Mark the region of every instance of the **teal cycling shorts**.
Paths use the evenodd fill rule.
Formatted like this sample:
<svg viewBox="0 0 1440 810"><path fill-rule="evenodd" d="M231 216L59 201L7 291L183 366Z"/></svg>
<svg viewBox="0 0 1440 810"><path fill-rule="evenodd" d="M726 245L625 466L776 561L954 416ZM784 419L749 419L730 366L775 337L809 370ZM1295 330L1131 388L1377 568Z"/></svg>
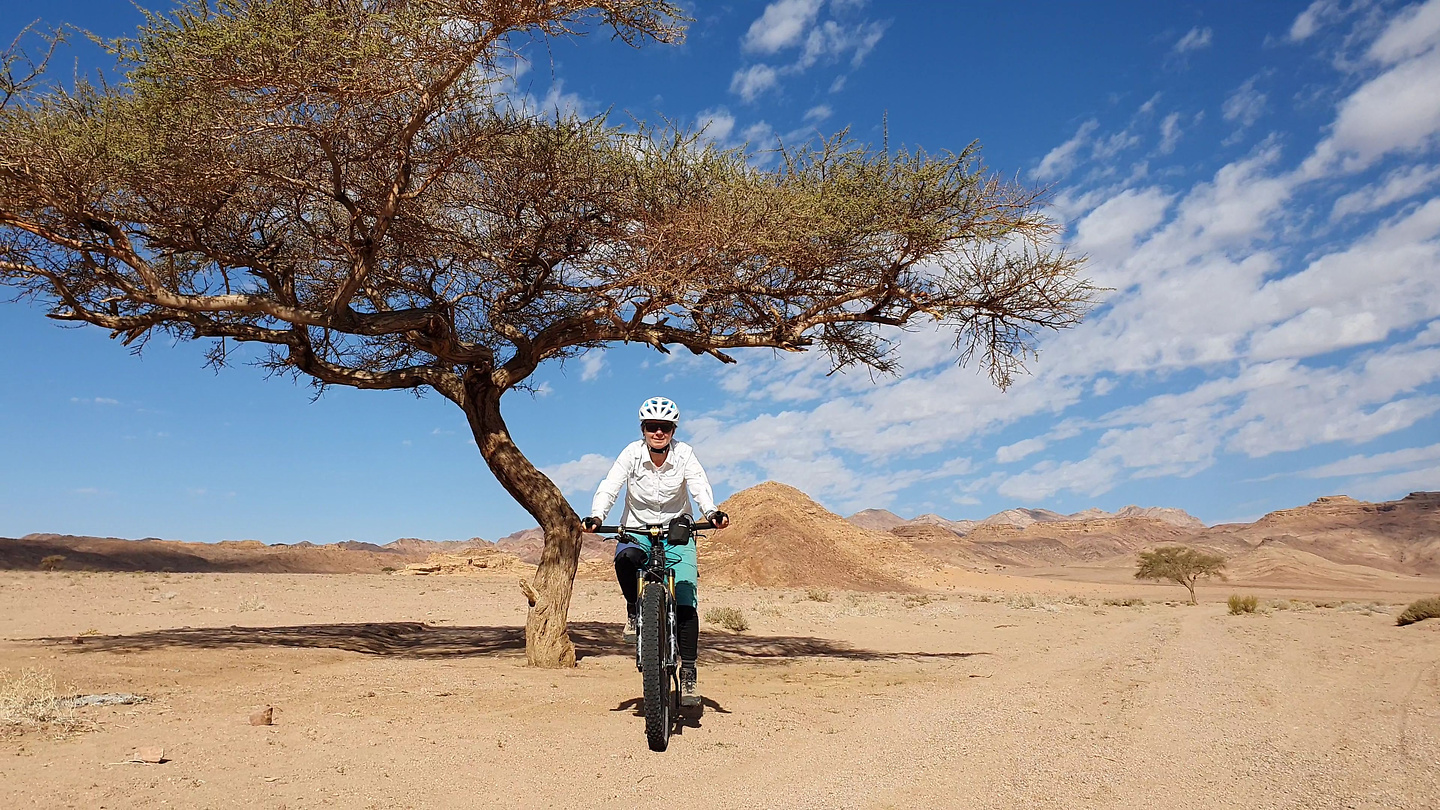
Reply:
<svg viewBox="0 0 1440 810"><path fill-rule="evenodd" d="M676 581L675 592L677 604L692 607L698 607L698 568L696 542L694 538L687 544L680 546L673 546L666 544L662 536L656 544L656 548L666 554L674 572ZM627 541L617 544L616 555L629 548L637 548L647 554L651 553L649 536L634 532L626 532Z"/></svg>

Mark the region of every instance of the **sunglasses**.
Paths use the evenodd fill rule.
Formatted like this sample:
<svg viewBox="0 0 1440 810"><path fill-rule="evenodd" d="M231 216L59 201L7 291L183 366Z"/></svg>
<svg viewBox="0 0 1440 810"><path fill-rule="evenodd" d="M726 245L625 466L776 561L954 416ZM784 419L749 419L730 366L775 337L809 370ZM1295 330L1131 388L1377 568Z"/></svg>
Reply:
<svg viewBox="0 0 1440 810"><path fill-rule="evenodd" d="M641 422L642 431L648 433L653 432L672 433L676 427L675 423L667 421L647 421Z"/></svg>

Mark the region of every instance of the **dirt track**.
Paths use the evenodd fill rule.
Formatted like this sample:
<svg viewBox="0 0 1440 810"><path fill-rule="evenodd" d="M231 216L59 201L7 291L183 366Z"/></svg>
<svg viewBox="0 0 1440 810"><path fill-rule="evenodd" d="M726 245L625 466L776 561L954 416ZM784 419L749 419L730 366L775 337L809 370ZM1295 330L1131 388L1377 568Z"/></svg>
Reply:
<svg viewBox="0 0 1440 810"><path fill-rule="evenodd" d="M954 592L923 598L837 592L825 603L795 591L707 589L702 607L741 607L753 626L738 636L706 627L701 681L708 707L661 755L645 750L637 674L619 639L613 583L581 582L574 616L582 660L579 669L553 673L520 666L523 603L512 578L412 578L354 575L46 574L0 573L0 668L44 667L70 692L136 692L155 699L146 705L78 710L99 729L60 739L32 734L0 742L0 807L555 807L909 807L1425 808L1440 804L1440 621L1397 629L1390 614L1331 608L1231 617L1221 605L1120 607L1100 605L1096 585L1062 583L1090 604L1067 603L1058 595L980 600ZM169 763L114 765L139 746L164 746ZM266 704L276 706L276 726L250 726L246 717ZM1134 585L1148 599L1179 598L1180 588Z"/></svg>

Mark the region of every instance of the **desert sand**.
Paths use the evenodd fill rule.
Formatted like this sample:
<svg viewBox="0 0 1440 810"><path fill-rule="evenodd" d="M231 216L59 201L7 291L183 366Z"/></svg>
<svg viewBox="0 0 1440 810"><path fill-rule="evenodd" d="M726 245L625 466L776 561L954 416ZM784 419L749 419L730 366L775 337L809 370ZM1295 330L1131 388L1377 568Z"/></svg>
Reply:
<svg viewBox="0 0 1440 810"><path fill-rule="evenodd" d="M1231 583L1200 583L1200 605L1185 605L1183 587L1134 581L1116 557L997 569L985 532L948 563L898 532L858 536L820 512L761 524L752 510L749 530L710 538L702 569L702 609L736 607L750 623L742 633L705 623L700 647L704 713L686 717L664 754L645 747L639 676L620 636L621 602L601 560L584 563L570 619L581 661L575 670L539 670L523 666L523 566L469 565L452 575L0 570L0 670L45 672L59 695L135 693L146 703L74 708L70 728L33 729L0 737L0 808L337 807L1073 808L1428 808L1440 806L1440 620L1396 627L1395 614L1416 597L1440 594L1440 577L1402 569L1416 558L1378 567L1329 561L1322 530L1288 543L1227 528L1236 557L1281 560L1276 566L1244 563ZM1086 532L1057 521L1002 552L1050 559L1058 548L1110 548L1123 524ZM832 567L789 564L793 581L821 569L833 584L736 585L793 553L837 556ZM1260 596L1261 613L1229 616L1224 599L1233 592ZM736 515L791 496L774 488L750 492ZM251 725L251 715L273 706L273 725ZM126 762L159 747L164 763ZM1423 531L1405 542L1429 548Z"/></svg>

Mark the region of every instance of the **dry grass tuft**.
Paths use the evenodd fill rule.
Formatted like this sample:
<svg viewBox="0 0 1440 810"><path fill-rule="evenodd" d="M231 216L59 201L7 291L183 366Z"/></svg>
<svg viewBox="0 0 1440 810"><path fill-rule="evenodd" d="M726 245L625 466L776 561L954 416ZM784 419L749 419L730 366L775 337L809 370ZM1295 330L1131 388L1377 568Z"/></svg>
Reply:
<svg viewBox="0 0 1440 810"><path fill-rule="evenodd" d="M716 607L707 611L704 618L708 623L715 624L735 632L742 632L748 629L749 625L743 614L738 608L730 607Z"/></svg>
<svg viewBox="0 0 1440 810"><path fill-rule="evenodd" d="M252 594L241 598L238 608L240 612L245 612L256 611L266 609L267 605L257 596Z"/></svg>
<svg viewBox="0 0 1440 810"><path fill-rule="evenodd" d="M1404 626L1427 619L1440 618L1440 597L1431 597L1417 600L1409 605L1397 618L1396 622L1397 626Z"/></svg>
<svg viewBox="0 0 1440 810"><path fill-rule="evenodd" d="M904 597L903 602L904 606L908 608L918 607L930 604L933 598L926 594L909 594Z"/></svg>
<svg viewBox="0 0 1440 810"><path fill-rule="evenodd" d="M1110 606L1129 607L1144 606L1146 603L1144 599L1138 598L1108 598L1104 600L1103 605Z"/></svg>
<svg viewBox="0 0 1440 810"><path fill-rule="evenodd" d="M0 736L18 735L30 731L72 732L82 727L82 723L74 717L73 707L56 692L53 676L44 670L26 668L15 676L8 670L0 670Z"/></svg>
<svg viewBox="0 0 1440 810"><path fill-rule="evenodd" d="M1256 613L1258 606L1258 597L1251 595L1241 596L1237 594L1233 594L1227 599L1230 615L1252 614Z"/></svg>
<svg viewBox="0 0 1440 810"><path fill-rule="evenodd" d="M806 591L806 598L811 601L826 603L831 601L831 593L827 590L816 588L811 588Z"/></svg>

